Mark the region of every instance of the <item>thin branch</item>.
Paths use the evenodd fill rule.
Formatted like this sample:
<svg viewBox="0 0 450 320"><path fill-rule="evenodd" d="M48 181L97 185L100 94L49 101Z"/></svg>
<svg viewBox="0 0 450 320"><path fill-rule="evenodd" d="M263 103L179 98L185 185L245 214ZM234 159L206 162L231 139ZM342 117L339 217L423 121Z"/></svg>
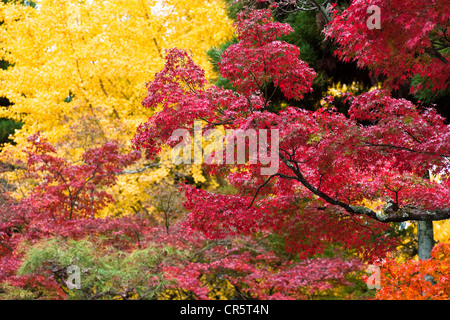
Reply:
<svg viewBox="0 0 450 320"><path fill-rule="evenodd" d="M422 144L422 142L410 132L409 131L405 129L404 131L409 135L412 139L420 144Z"/></svg>
<svg viewBox="0 0 450 320"><path fill-rule="evenodd" d="M450 155L434 153L434 152L421 151L412 149L410 148L399 146L388 144L383 144L373 143L366 141L362 141L366 146L377 147L382 147L392 149L407 151L415 153L419 153L433 155L444 157L450 157Z"/></svg>
<svg viewBox="0 0 450 320"><path fill-rule="evenodd" d="M101 164L97 165L92 174L88 179L86 179L82 186L78 189L73 199L73 201L71 201L71 207L70 211L69 220L71 220L73 215L73 208L80 192L82 191L89 181L93 179L97 172L100 167L100 165Z"/></svg>
<svg viewBox="0 0 450 320"><path fill-rule="evenodd" d="M1 245L11 252L15 251L9 246L5 244L1 241L0 240L0 245Z"/></svg>
<svg viewBox="0 0 450 320"><path fill-rule="evenodd" d="M259 192L263 187L269 183L272 178L276 176L277 175L273 175L269 177L262 185L258 187L254 196L251 203L250 204L247 209L251 208Z"/></svg>
<svg viewBox="0 0 450 320"><path fill-rule="evenodd" d="M140 173L148 169L153 167L157 167L161 166L161 163L151 163L149 164L144 166L144 167L134 170L125 170L119 173L117 173L117 175L130 174L135 174Z"/></svg>

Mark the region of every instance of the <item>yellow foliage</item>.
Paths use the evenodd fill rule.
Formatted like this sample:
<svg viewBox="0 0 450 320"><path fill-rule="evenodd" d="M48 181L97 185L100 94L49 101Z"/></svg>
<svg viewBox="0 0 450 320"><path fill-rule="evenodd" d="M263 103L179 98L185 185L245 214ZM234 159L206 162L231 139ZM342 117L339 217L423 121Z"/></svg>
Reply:
<svg viewBox="0 0 450 320"><path fill-rule="evenodd" d="M353 81L351 85L343 84L341 82L333 83L331 87L328 87L326 95L328 96L341 97L343 94L348 93L356 93L361 89L360 84L356 83L358 82ZM324 99L323 98L320 102L321 106L328 107L329 103ZM381 88L381 84L376 85L378 86L374 86L369 89L369 92L378 88Z"/></svg>
<svg viewBox="0 0 450 320"><path fill-rule="evenodd" d="M450 220L446 220L438 221L434 221L433 223L434 233L434 237L436 241L445 243L449 243L450 241ZM439 174L434 174L430 172L430 180L432 181L439 182L437 183L442 182L442 178L444 178Z"/></svg>
<svg viewBox="0 0 450 320"><path fill-rule="evenodd" d="M204 51L231 37L231 21L227 18L221 1L205 0L178 1L173 0L107 1L43 0L38 2L38 9L20 5L6 4L0 5L0 17L5 20L0 29L1 55L15 66L0 72L0 95L8 98L15 105L2 111L0 116L24 121L24 127L15 137L19 143L27 136L38 131L43 131L52 143L70 138L76 147L86 148L85 144L93 144L98 136L112 140L130 140L135 132L136 127L150 115L149 111L142 108L141 103L146 94L145 84L163 67L164 50L175 46L191 50L197 63L205 69L209 76L213 71ZM70 93L72 102L64 102Z"/></svg>
<svg viewBox="0 0 450 320"><path fill-rule="evenodd" d="M359 88L358 89L358 84L355 82L351 82L353 83L349 86L345 85L347 84L342 84L339 82L335 84L332 87L328 88L327 94L329 95L338 96L342 95L342 93L351 92L356 92Z"/></svg>
<svg viewBox="0 0 450 320"><path fill-rule="evenodd" d="M201 165L197 164L192 164L191 168L191 172L192 176L194 179L195 183L201 183L206 182L206 178L204 177L202 172Z"/></svg>
<svg viewBox="0 0 450 320"><path fill-rule="evenodd" d="M450 241L450 220L446 220L433 222L434 230L434 234L435 240L440 242L449 243Z"/></svg>
<svg viewBox="0 0 450 320"><path fill-rule="evenodd" d="M202 286L206 286L209 290L207 295L209 299L214 300L230 300L234 298L236 294L236 289L230 281L226 279L220 279L216 277L211 279L203 275L198 279L202 282ZM193 296L191 292L176 287L172 287L166 289L158 295L158 300L187 300L192 299Z"/></svg>
<svg viewBox="0 0 450 320"><path fill-rule="evenodd" d="M40 0L36 8L15 4L0 4L0 20L5 21L0 27L0 58L8 61L13 65L6 70L0 70L0 95L9 99L14 105L0 110L0 117L23 121L23 127L15 134L14 139L17 144L5 146L2 151L2 157L24 158L20 151L26 146L26 137L39 131L67 158L77 162L85 150L111 140L118 141L121 147L127 150L139 124L147 120L153 111L143 108L141 104L147 93L145 84L164 66L164 50L174 47L183 48L192 51L195 62L205 69L208 79L214 75L205 51L227 40L232 36L232 22L226 15L225 2L214 0L122 0L110 1ZM119 201L102 214L132 213L131 207L156 195L150 190L153 184L167 177L172 167L162 161L159 166L154 166L137 174L119 176L118 185L114 187L114 195ZM205 180L199 168L192 168L195 180L201 182ZM142 167L147 164L143 159L135 168Z"/></svg>

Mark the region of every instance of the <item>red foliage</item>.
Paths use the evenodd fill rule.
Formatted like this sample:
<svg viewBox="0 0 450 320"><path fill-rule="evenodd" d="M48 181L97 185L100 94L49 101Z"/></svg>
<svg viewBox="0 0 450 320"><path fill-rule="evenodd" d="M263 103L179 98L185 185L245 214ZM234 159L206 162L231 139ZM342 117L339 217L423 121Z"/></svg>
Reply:
<svg viewBox="0 0 450 320"><path fill-rule="evenodd" d="M56 155L56 149L39 134L29 137L30 147L25 151L28 155L28 174L37 178L38 173L42 175L40 184L34 188L30 195L18 201L9 197L3 202L0 214L0 281L7 281L13 285L25 287L35 286L58 287L55 280L35 278L31 279L27 276L16 277L15 273L20 263L21 256L18 250L22 242L33 243L40 239L53 236L70 237L75 239L97 234L108 235L115 246L125 246L129 244L129 239L135 237L136 232L142 227L131 218L113 219L98 219L93 216L113 198L101 188L115 183L117 173L137 159L139 153L135 151L127 155L121 154L117 145L111 142L99 148L91 149L84 153L81 164L72 164ZM125 236L127 241L121 241Z"/></svg>
<svg viewBox="0 0 450 320"><path fill-rule="evenodd" d="M299 59L300 51L298 47L276 39L293 31L289 25L272 21L271 12L267 10L256 10L251 12L246 16L244 12L239 14L235 25L240 41L227 49L223 54L219 68L221 75L229 80L236 87L239 92L249 97L258 91L263 92L265 86L272 81L288 99L302 99L304 93L311 91L312 81L316 74L307 64Z"/></svg>
<svg viewBox="0 0 450 320"><path fill-rule="evenodd" d="M184 187L186 199L185 206L190 213L183 225L189 230L199 230L209 239L223 239L240 235L251 235L263 230L281 235L285 240L287 252L296 253L302 258L322 253L331 244L359 252L364 259L373 261L378 257L383 256L398 243L395 238L389 237L386 233L390 227L371 220L353 216L336 214L331 211L326 212L316 209L323 204L320 202L304 198L301 203L296 203L296 198L292 195L279 196L274 199L267 199L260 202L258 207L249 207L252 198L241 196L216 194L188 186Z"/></svg>
<svg viewBox="0 0 450 320"><path fill-rule="evenodd" d="M99 219L94 216L112 197L100 188L115 183L117 173L135 160L138 154L121 155L116 145L112 143L85 152L82 164L72 164L56 155L57 150L38 134L29 138L31 145L27 150L30 175L40 179L41 183L25 198L19 201L10 198L4 202L0 215L0 282L31 292L39 292L44 299L63 299L68 296L54 277L35 273L18 276L17 271L23 263L23 255L30 246L41 239L56 237L76 239L87 238L107 246L113 246L123 251L151 246L176 248L185 254L179 256L175 255L165 260L161 266L164 277L173 283L168 287L183 291L187 297L198 299L209 299L226 279L240 297L276 299L305 298L333 288L337 285L348 285L346 274L359 270L361 264L357 260L345 261L340 258L304 261L300 265L282 259L249 237L243 237L242 232L248 231L248 226L240 227L240 221L235 223L237 239L224 234L224 241L211 242L196 231L186 232L185 225L178 224L171 226L169 235L163 227L155 227L138 217L126 217ZM226 231L229 226L220 226L219 215L214 228Z"/></svg>
<svg viewBox="0 0 450 320"><path fill-rule="evenodd" d="M449 55L438 51L439 47L436 47L437 38L447 42L450 15L447 0L438 0L426 5L423 1L374 0L369 3L364 0L354 0L347 9L342 12L333 9L333 18L325 32L327 38L333 38L338 45L336 55L345 61L356 60L360 67L368 67L377 74L386 77L387 82L394 88L416 74L431 80L431 86L434 90L450 88L450 72ZM380 7L381 29L369 29L366 24L369 17L367 10L370 4Z"/></svg>
<svg viewBox="0 0 450 320"><path fill-rule="evenodd" d="M163 145L174 146L177 142L170 138L176 129L186 128L192 132L194 120L200 119L207 123L206 129L222 126L228 129L277 129L279 134L279 151L269 144L269 150L279 170L269 176L262 175L262 162L236 165L232 173L225 164L210 164L203 166L207 172L224 175L237 192L233 195L213 193L187 186L183 187L186 197L185 206L190 212L180 231L168 235L136 218L95 219L93 215L112 199L101 187L113 185L117 173L138 158L138 151L122 156L114 142L85 152L82 164L72 164L54 154L56 150L38 134L31 137L28 153L30 172L42 177L42 183L21 201L8 201L1 212L0 229L1 258L0 278L21 286L32 285L29 278L14 276L20 261L16 250L21 243L51 236L79 238L94 234L105 234L110 244L127 248L142 244L170 245L193 254L183 259L166 261L162 269L168 278L179 280L176 286L198 298L208 298L209 289L204 284L205 278L226 279L246 298L303 298L309 294L331 288L335 283L345 283L345 273L358 270L359 262L339 259L306 260L296 264L276 259L274 254L254 241L250 236L275 232L284 238L287 250L306 258L334 245L355 251L371 262L382 257L399 243L390 236L391 226L380 222L416 220L447 214L437 210L447 207L450 202L449 179L439 183L425 178L429 171L445 176L450 170L447 159L450 155L450 130L444 119L433 110L422 110L405 99L393 99L387 91L375 90L352 98L348 117L332 107L311 111L289 106L275 113L270 107L272 93L266 90L270 82L289 99L300 99L310 91L315 72L299 59L299 48L276 39L292 30L288 25L272 21L269 10L257 10L245 15L240 13L236 25L239 41L224 53L220 67L221 75L229 79L238 91L226 90L208 84L202 71L184 50L172 49L167 52L166 65L147 86L149 94L142 103L146 108L163 108L139 127L133 142L138 149L144 149L148 158L155 158ZM326 36L338 37L341 58L346 59L358 55L359 63L387 74L389 82L395 84L417 73L435 81L434 88L448 88L448 66L438 64L442 61L429 55L429 36L447 17L441 0L421 12L418 5L411 2L413 24L407 27L409 35L400 31L404 5L386 0L374 2L382 7L382 25L390 25L381 30L358 29L366 20L364 1L356 1L341 15L336 15ZM387 261L386 268L404 277L412 272L431 274L445 287L434 291L425 283L419 283L421 296L436 297L446 294L447 276L441 278L437 271L447 275L448 260L441 260L443 245L434 251L435 260L410 265L404 270ZM364 206L365 201L390 202L382 211L386 216ZM36 278L46 287L56 287L55 283ZM397 40L406 45L395 46L389 45ZM395 297L388 285L385 294ZM244 250L250 243L252 250Z"/></svg>
<svg viewBox="0 0 450 320"><path fill-rule="evenodd" d="M54 277L35 273L18 276L17 271L23 263L23 255L31 245L42 239L56 237L76 239L89 238L104 246L113 246L121 250L154 246L162 248L173 247L184 254L171 256L162 263L161 268L164 277L172 283L169 287L182 291L188 297L195 299L209 299L224 281L228 281L238 298L256 298L279 299L307 298L333 288L338 285L348 285L347 274L359 270L361 264L358 260L345 261L341 258L306 260L299 264L278 257L265 247L249 237L243 237L241 232L236 232L237 237L224 236L225 241L211 242L196 231L186 232L185 225L180 224L172 225L170 234L162 227L155 227L138 217L95 218L95 213L111 200L111 196L98 188L114 184L116 175L127 165L133 162L138 154L120 155L116 145L108 144L100 148L87 151L83 156L83 164L72 164L56 155L56 149L38 134L29 138L31 145L27 150L30 175L42 180L29 196L19 201L10 198L4 202L0 215L0 283L31 292L37 292L45 299L63 299L67 297L66 293ZM228 229L220 224L219 215L215 228ZM247 231L248 226L237 231ZM234 227L239 228L239 221Z"/></svg>
<svg viewBox="0 0 450 320"><path fill-rule="evenodd" d="M177 281L168 287L182 290L185 295L194 299L210 299L215 290L220 290L224 295L227 291L223 281L228 281L235 295L230 298L245 299L305 299L317 296L340 285L352 285L346 277L351 273L357 272L362 268L362 263L356 259L345 260L339 257L312 259L295 262L280 258L261 243L249 237L241 236L213 242L207 241L201 233L195 232L185 232L183 225L179 224L172 227L170 234L165 234L161 229L155 228L148 234L146 241L172 246L190 253L186 258L167 262L163 268L164 274L167 279Z"/></svg>
<svg viewBox="0 0 450 320"><path fill-rule="evenodd" d="M167 53L167 65L148 85L148 95L143 104L149 108L164 107L139 128L134 140L135 147L146 150L149 158L155 157L162 144L175 145L171 135L175 129L185 128L191 131L194 119L203 119L207 124L205 130L219 125L234 129L277 129L279 133L279 171L269 177L261 175L262 163L237 165L238 171L231 174L227 165L205 165L205 169L214 174L225 174L228 180L237 190L237 195L221 195L191 188L186 189L186 207L191 213L187 223L191 227L205 232L209 237L218 238L239 234L251 234L259 230L270 230L282 233L290 240L289 248L308 255L322 250L327 241L337 241L365 253L370 258L382 255L396 242L385 235L389 227L363 217L364 213L356 213L351 206L360 206L363 200L376 201L390 199L399 206L418 206L424 209L437 209L450 202L450 192L447 185L428 181L422 177L429 169L443 173L449 171L444 157L450 154L449 145L450 131L444 120L433 110L421 111L407 100L393 98L384 91L376 90L354 98L348 117L332 108L310 111L289 107L275 113L268 110L271 93L261 92L262 85L272 81L290 98L295 90L299 100L302 92L309 91L314 73L293 54L293 47L275 39L291 30L288 25L271 21L269 9L251 12L247 17L241 14L236 25L240 42L232 46L224 53L220 68L222 75L228 77L237 87L237 92L206 85L205 77L186 52L174 48ZM373 210L366 209L370 218L380 220ZM289 79L290 85L285 88L282 79Z"/></svg>

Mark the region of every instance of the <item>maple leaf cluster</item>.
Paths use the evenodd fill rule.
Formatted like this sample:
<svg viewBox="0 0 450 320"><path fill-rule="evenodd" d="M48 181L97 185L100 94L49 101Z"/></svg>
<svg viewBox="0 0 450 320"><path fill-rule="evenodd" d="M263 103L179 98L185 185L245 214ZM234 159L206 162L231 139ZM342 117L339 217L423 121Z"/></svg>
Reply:
<svg viewBox="0 0 450 320"><path fill-rule="evenodd" d="M166 279L176 280L175 284L167 286L165 294L167 298L177 290L181 290L186 298L197 299L211 299L220 288L227 287L228 291L222 293L229 299L279 299L283 300L304 299L315 297L328 293L341 286L354 285L348 278L349 274L358 273L363 265L359 259L348 259L338 256L332 258L308 259L298 262L282 259L267 247L265 241L257 241L251 237L243 236L214 241L206 241L202 233L196 232L185 232L184 224L177 224L171 234L163 234L154 229L147 239L158 239L159 243L170 244L189 255L183 259L176 259L162 267Z"/></svg>
<svg viewBox="0 0 450 320"><path fill-rule="evenodd" d="M303 98L304 93L312 91L311 85L316 73L303 61L299 59L300 51L298 47L276 39L286 34L290 33L294 30L287 24L272 21L271 10L254 10L247 15L243 12L239 14L235 25L239 42L229 47L222 56L219 68L222 77L226 78L235 86L237 91L249 97L257 91L263 92L268 83L272 82L279 88L286 98L299 100Z"/></svg>
<svg viewBox="0 0 450 320"><path fill-rule="evenodd" d="M366 23L369 18L367 11L369 4L363 0L351 1L351 5L342 12L332 8L333 19L325 31L326 38L332 38L338 45L336 55L344 61L355 60L360 67L368 67L395 89L416 74L432 81L426 84L434 90L450 88L450 75L449 55L441 50L439 43L445 45L447 39L449 17L448 4L445 0L434 1L430 5L417 1L373 0L370 5L379 7L381 28L369 28Z"/></svg>

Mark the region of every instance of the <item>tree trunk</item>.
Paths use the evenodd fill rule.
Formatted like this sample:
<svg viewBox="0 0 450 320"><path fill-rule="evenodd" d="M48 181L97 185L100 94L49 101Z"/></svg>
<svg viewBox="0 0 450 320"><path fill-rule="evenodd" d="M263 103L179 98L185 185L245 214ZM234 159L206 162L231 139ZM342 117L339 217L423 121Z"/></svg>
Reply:
<svg viewBox="0 0 450 320"><path fill-rule="evenodd" d="M433 221L418 221L417 224L418 246L418 255L420 260L425 260L431 258L431 252L433 248L434 244L433 227ZM428 275L423 276L425 280L433 284L436 284L432 276Z"/></svg>
<svg viewBox="0 0 450 320"><path fill-rule="evenodd" d="M434 244L433 227L433 221L418 221L417 224L418 246L418 255L420 260L425 260L431 258L431 252L433 248Z"/></svg>

